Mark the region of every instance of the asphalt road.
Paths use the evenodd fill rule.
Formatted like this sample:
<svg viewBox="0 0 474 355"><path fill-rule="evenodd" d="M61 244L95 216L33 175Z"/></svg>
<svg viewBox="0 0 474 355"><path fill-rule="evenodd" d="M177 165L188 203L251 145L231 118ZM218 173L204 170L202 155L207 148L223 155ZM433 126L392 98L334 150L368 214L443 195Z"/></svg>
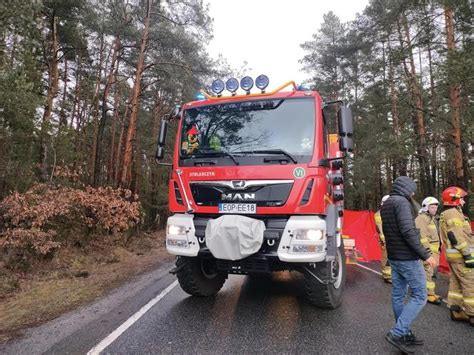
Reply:
<svg viewBox="0 0 474 355"><path fill-rule="evenodd" d="M28 332L23 339L0 345L0 353L11 354L84 354L93 349L105 338L111 343L103 349L102 354L198 353L303 353L326 354L397 354L396 350L383 339L393 321L390 303L390 285L383 283L379 275L357 265L349 265L343 305L335 310L321 310L313 307L305 301L302 290L301 276L297 273L277 273L270 279L235 276L230 276L220 293L214 298L191 298L178 287L171 286L176 279L166 271L172 266L168 264L153 272L142 276L98 302ZM472 354L474 347L474 328L450 321L448 310L445 305L438 306L427 304L412 328L416 334L425 340L425 345L417 348L417 354ZM440 295L447 295L447 279L443 276L439 281ZM363 265L377 271L380 267L375 263ZM125 322L129 327L121 333L119 326ZM147 309L142 307L154 299ZM135 314L141 309L140 318Z"/></svg>

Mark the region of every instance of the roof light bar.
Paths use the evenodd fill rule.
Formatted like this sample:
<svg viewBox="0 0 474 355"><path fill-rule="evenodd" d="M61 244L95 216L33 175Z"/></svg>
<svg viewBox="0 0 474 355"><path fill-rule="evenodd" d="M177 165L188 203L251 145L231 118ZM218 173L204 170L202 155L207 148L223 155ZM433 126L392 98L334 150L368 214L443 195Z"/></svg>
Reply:
<svg viewBox="0 0 474 355"><path fill-rule="evenodd" d="M269 77L261 73L255 80L256 87L261 90L261 93L257 93L251 94L250 90L254 87L254 81L250 76L246 76L241 79L240 82L235 78L231 77L224 83L221 79L217 79L205 90L200 92L209 100L213 100L226 99L226 96L222 97L223 90L226 89L232 94L232 98L241 98L248 96L268 96L278 92L289 86L293 86L293 91L297 91L299 89L294 81L287 82L268 93L264 92L269 84ZM241 89L245 91L245 94L241 95L236 95L240 84ZM199 100L203 98L197 96L195 100Z"/></svg>

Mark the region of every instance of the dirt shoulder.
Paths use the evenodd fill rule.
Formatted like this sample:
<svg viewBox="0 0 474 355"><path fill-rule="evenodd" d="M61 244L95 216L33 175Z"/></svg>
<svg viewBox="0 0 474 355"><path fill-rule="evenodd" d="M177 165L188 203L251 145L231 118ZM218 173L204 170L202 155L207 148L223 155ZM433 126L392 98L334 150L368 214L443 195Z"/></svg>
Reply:
<svg viewBox="0 0 474 355"><path fill-rule="evenodd" d="M0 293L0 342L6 341L22 334L22 330L55 318L82 305L92 301L128 280L133 276L153 269L165 262L169 262L174 258L167 254L164 245L164 233L162 231L150 234L142 233L126 245L92 245L85 249L76 249L65 251L50 260L40 262L27 272L12 274L0 266L0 277L3 277L2 283L10 285L10 289Z"/></svg>

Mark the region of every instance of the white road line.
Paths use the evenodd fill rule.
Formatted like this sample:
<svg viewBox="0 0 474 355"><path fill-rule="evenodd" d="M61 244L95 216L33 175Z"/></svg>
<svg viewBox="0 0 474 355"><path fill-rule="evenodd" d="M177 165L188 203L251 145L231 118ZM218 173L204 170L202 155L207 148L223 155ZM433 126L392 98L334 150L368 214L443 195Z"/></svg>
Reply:
<svg viewBox="0 0 474 355"><path fill-rule="evenodd" d="M382 276L382 273L381 273L377 271L367 267L358 263L354 263L356 264L352 264L358 266L362 268L377 274L381 276Z"/></svg>
<svg viewBox="0 0 474 355"><path fill-rule="evenodd" d="M137 321L152 307L168 294L173 288L177 286L178 282L177 279L165 289L158 295L150 301L134 314L129 318L110 334L105 338L97 345L87 352L87 355L97 355L107 347L113 342L131 326Z"/></svg>

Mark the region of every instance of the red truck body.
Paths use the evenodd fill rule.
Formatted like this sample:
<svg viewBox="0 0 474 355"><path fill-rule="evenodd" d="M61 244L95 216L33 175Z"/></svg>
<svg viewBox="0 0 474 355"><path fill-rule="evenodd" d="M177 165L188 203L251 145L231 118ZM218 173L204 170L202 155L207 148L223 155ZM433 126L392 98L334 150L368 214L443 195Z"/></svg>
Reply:
<svg viewBox="0 0 474 355"><path fill-rule="evenodd" d="M172 215L167 221L167 247L169 252L178 256L176 271L182 287L188 293L201 296L213 294L219 290L228 274L250 274L286 270L296 270L305 273L309 299L313 304L333 308L340 303L345 277L344 249L341 237L343 188L342 167L343 152L352 149L352 119L349 108L341 107L338 119L339 134L330 134L324 108L328 106L316 91L298 90L293 82L289 82L272 92L225 97L206 95L206 99L183 104L173 117L180 119L174 150L169 186L169 208ZM157 159L162 158L167 126L161 127ZM293 91L282 92L281 88L293 85ZM248 135L247 141L238 135ZM314 132L305 132L308 126ZM260 142L264 149L258 150Z"/></svg>

